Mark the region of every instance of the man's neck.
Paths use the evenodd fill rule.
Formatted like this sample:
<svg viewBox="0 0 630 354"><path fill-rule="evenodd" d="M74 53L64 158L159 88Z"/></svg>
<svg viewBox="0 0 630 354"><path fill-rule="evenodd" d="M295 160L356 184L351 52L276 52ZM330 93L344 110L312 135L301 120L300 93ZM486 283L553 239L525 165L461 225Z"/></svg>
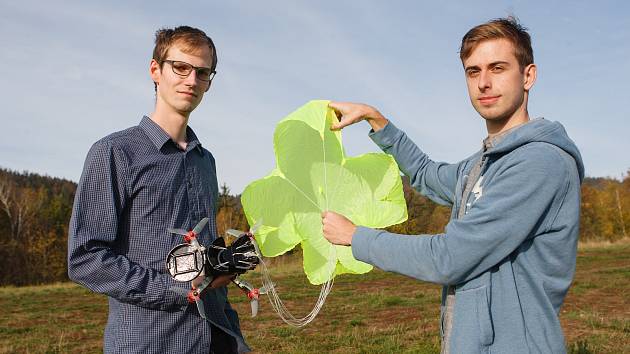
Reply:
<svg viewBox="0 0 630 354"><path fill-rule="evenodd" d="M177 112L167 112L156 107L154 111L149 117L164 130L171 138L175 143L183 149L185 149L187 145L187 137L186 132L189 116L187 115L183 115Z"/></svg>
<svg viewBox="0 0 630 354"><path fill-rule="evenodd" d="M486 120L486 125L488 134L488 138L491 138L515 127L527 123L530 119L527 110L524 110L520 112L516 112L510 117L505 119L495 120Z"/></svg>

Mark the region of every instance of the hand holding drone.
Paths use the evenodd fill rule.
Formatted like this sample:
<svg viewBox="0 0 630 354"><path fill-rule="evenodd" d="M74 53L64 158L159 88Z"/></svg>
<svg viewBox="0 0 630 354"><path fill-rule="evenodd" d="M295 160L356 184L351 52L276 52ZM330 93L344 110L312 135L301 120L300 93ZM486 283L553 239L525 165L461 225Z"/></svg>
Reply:
<svg viewBox="0 0 630 354"><path fill-rule="evenodd" d="M242 274L249 270L253 270L260 262L253 242L253 236L249 233L241 233L234 242L226 246L225 239L221 237L216 239L207 251L207 259L213 275L224 274Z"/></svg>
<svg viewBox="0 0 630 354"><path fill-rule="evenodd" d="M196 303L201 316L205 318L205 313L200 295L212 282L213 278L220 275L234 274L233 282L245 292L252 303L252 316L256 316L258 305L258 294L264 294L267 290L254 288L248 283L238 280L237 276L255 268L260 262L259 253L252 231L246 233L235 230L228 230L227 234L237 238L227 246L224 237L217 238L211 246L207 249L197 241L197 236L208 222L208 218L203 218L190 232L182 229L167 229L171 233L184 236L185 242L174 247L169 253L166 260L166 267L169 273L174 280L183 282L192 281L198 277L205 277L201 283L185 294L189 302ZM170 288L174 291L183 292L182 288Z"/></svg>

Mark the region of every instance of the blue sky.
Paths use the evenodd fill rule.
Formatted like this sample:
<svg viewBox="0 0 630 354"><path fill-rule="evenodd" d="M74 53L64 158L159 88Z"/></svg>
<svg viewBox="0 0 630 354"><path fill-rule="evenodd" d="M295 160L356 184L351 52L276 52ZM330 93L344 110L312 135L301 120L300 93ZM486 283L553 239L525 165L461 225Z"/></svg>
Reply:
<svg viewBox="0 0 630 354"><path fill-rule="evenodd" d="M218 73L212 88L189 122L203 143L216 157L220 183L227 183L233 193L240 193L247 184L268 174L275 165L272 143L273 129L279 120L311 99L351 100L372 104L407 132L434 160L456 162L476 151L485 135L485 125L469 103L458 53L460 39L469 28L492 18L515 14L530 31L539 75L529 102L529 115L562 122L582 152L588 176L609 176L618 178L630 168L630 3L625 1L457 1L443 2L395 1L255 1L123 2L1 0L0 7L0 78L0 100L2 136L0 143L0 166L20 171L25 170L78 181L85 155L93 142L114 131L135 125L153 109L153 86L148 73L155 29L186 24L202 28L214 39L219 55ZM354 155L378 150L367 137L367 124L343 130L347 155Z"/></svg>

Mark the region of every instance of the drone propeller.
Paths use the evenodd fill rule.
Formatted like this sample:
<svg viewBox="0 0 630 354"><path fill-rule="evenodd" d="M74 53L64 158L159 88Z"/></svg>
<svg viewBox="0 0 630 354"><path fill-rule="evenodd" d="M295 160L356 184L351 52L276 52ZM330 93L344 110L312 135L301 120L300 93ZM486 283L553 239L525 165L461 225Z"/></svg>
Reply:
<svg viewBox="0 0 630 354"><path fill-rule="evenodd" d="M192 230L195 235L198 235L209 221L210 220L206 217L207 218L203 218Z"/></svg>
<svg viewBox="0 0 630 354"><path fill-rule="evenodd" d="M207 319L206 317L206 313L204 307L203 301L200 299L196 301L196 303L199 313L202 318Z"/></svg>
<svg viewBox="0 0 630 354"><path fill-rule="evenodd" d="M230 236L238 237L246 233L244 231L233 229L229 229L225 232ZM253 236L258 230L262 224L262 218L255 223L249 231L248 233Z"/></svg>
<svg viewBox="0 0 630 354"><path fill-rule="evenodd" d="M201 298L201 294L205 289L207 287L211 284L212 278L210 277L206 277L201 284L200 284L195 289L195 287L187 293L187 297L189 302L195 302L200 315L202 318L206 319L206 314L203 301Z"/></svg>
<svg viewBox="0 0 630 354"><path fill-rule="evenodd" d="M239 230L233 229L228 229L226 232L227 235L237 238L245 233L245 232Z"/></svg>
<svg viewBox="0 0 630 354"><path fill-rule="evenodd" d="M262 218L261 218L251 227L250 232L253 236L255 234L262 225Z"/></svg>
<svg viewBox="0 0 630 354"><path fill-rule="evenodd" d="M250 301L250 304L253 318L257 315L259 306L259 297L263 294L267 294L271 290L265 286L261 288L256 288L248 282L237 277L231 280L243 291ZM275 286L271 283L271 287Z"/></svg>
<svg viewBox="0 0 630 354"><path fill-rule="evenodd" d="M183 229L179 228L170 228L169 227L168 232L179 235L186 236L192 236L196 237L203 229L208 222L210 220L207 218L203 218L191 231L187 231Z"/></svg>
<svg viewBox="0 0 630 354"><path fill-rule="evenodd" d="M257 313L258 313L258 309L259 305L258 299L252 299L250 302L252 314L252 317L256 317Z"/></svg>
<svg viewBox="0 0 630 354"><path fill-rule="evenodd" d="M200 291L191 290L187 290L182 288L172 286L168 289L178 294L187 298L190 303L195 302L200 315L202 318L206 319L206 316L203 302L199 295Z"/></svg>
<svg viewBox="0 0 630 354"><path fill-rule="evenodd" d="M250 302L252 314L252 318L256 316L258 312L259 302L259 296L268 293L270 289L269 288L268 290L266 286L261 287L263 288L258 289L254 289L250 291L247 295L251 300ZM273 288L273 283L272 286Z"/></svg>
<svg viewBox="0 0 630 354"><path fill-rule="evenodd" d="M176 234L184 236L186 236L188 233L189 232L183 229L179 229L169 228L168 231L170 233Z"/></svg>

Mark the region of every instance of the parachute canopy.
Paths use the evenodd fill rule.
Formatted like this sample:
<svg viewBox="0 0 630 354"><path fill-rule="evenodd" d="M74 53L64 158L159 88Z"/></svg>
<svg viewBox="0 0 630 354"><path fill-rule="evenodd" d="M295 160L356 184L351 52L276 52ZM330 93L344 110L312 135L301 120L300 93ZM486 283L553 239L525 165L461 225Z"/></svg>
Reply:
<svg viewBox="0 0 630 354"><path fill-rule="evenodd" d="M330 131L331 123L336 117L332 109L328 107L329 101L312 101L301 107L278 123L274 135L274 147L277 166L268 176L253 182L246 187L241 197L245 214L250 225L262 222L255 236L264 256L271 257L280 255L301 244L303 252L303 265L305 273L312 284L322 284L339 274L347 273L362 274L370 271L372 266L354 259L350 247L332 245L322 235L321 212L328 210L342 214L357 225L379 228L403 222L407 219L407 212L400 175L397 164L391 156L381 153L370 153L354 157L345 157L340 131Z"/></svg>

